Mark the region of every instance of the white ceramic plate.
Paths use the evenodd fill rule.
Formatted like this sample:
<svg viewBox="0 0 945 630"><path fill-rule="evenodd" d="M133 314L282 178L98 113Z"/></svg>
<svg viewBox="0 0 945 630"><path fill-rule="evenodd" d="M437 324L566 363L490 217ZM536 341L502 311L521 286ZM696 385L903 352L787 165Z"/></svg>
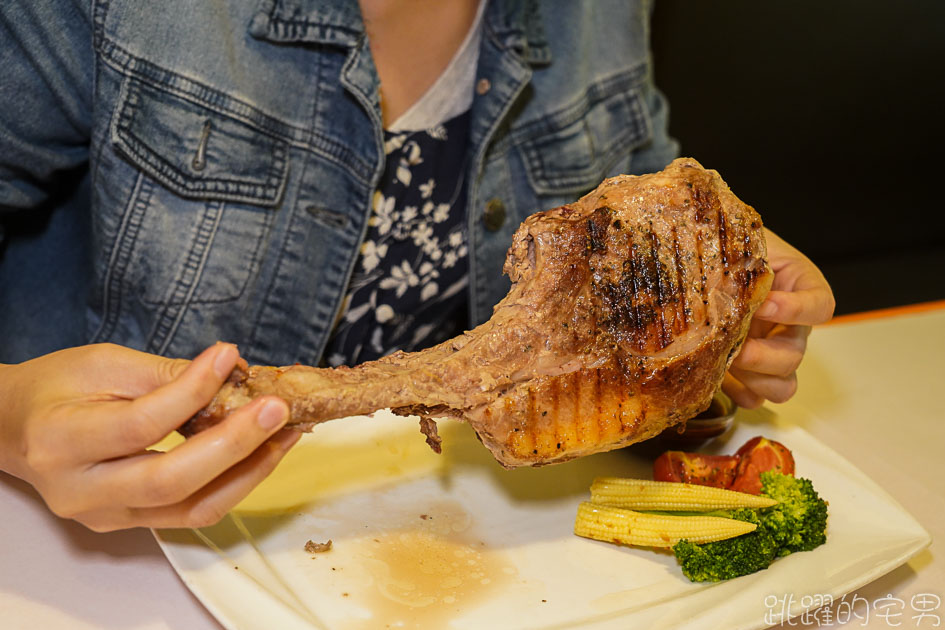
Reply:
<svg viewBox="0 0 945 630"><path fill-rule="evenodd" d="M799 476L809 477L830 506L827 543L813 552L797 553L777 561L767 570L721 584L692 584L681 574L672 553L622 547L576 537L571 533L576 509L597 474L647 477L658 446L646 444L540 469L502 470L465 424L440 422L444 451L439 457L428 450L414 422L382 412L371 418L350 418L321 425L299 443L275 473L219 525L201 530L163 530L154 533L164 552L185 583L227 629L335 629L423 628L486 629L762 628L775 602L791 601L794 615L851 591L902 564L930 543L929 534L891 497L847 461L802 430L764 414L740 414L735 428L704 450L730 453L753 435L763 434L792 448ZM314 554L304 551L306 541L324 542L334 542L329 552Z"/></svg>

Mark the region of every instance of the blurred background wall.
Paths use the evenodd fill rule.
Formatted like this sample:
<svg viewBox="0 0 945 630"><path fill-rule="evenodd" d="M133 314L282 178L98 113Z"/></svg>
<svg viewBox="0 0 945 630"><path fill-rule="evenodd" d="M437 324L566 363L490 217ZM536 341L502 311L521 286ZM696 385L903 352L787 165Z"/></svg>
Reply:
<svg viewBox="0 0 945 630"><path fill-rule="evenodd" d="M945 298L945 0L882 2L863 0L728 1L656 0L653 27L656 83L669 96L671 133L681 142L682 152L719 171L739 197L759 210L767 226L809 255L824 271L835 291L838 314Z"/></svg>

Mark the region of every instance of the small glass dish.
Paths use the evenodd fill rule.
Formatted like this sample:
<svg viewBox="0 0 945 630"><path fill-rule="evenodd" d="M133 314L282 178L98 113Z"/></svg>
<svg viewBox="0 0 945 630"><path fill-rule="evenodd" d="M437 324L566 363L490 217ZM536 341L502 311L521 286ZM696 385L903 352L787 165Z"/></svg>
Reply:
<svg viewBox="0 0 945 630"><path fill-rule="evenodd" d="M714 396L708 409L683 423L664 430L657 438L662 445L676 449L684 449L698 446L725 433L734 424L734 417L737 407L730 397L719 390Z"/></svg>

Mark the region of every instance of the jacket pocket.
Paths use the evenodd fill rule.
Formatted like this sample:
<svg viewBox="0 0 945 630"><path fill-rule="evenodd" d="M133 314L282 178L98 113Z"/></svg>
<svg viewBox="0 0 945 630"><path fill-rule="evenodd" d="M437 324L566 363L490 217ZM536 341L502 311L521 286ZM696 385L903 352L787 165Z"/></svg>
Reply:
<svg viewBox="0 0 945 630"><path fill-rule="evenodd" d="M288 148L287 144L235 118L217 111L206 105L129 76L124 82L118 106L112 121L111 134L113 143L132 163L168 189L185 198L231 201L271 207L278 204L283 194L288 172Z"/></svg>
<svg viewBox="0 0 945 630"><path fill-rule="evenodd" d="M623 158L627 158L634 149L646 143L652 136L651 125L640 89L642 72L631 70L593 84L579 99L518 130L513 141L518 147L524 161L529 182L538 195L558 195L581 194L597 186Z"/></svg>
<svg viewBox="0 0 945 630"><path fill-rule="evenodd" d="M232 114L221 113L212 107L214 93L207 87L204 100L125 75L113 107L110 128L111 146L99 155L101 232L110 249L103 270L103 320L95 339L107 340L128 321L145 322L137 325L149 330L148 348L161 352L170 343L187 310L202 305L205 309L242 299L258 273L267 238L279 214L289 171L290 145Z"/></svg>

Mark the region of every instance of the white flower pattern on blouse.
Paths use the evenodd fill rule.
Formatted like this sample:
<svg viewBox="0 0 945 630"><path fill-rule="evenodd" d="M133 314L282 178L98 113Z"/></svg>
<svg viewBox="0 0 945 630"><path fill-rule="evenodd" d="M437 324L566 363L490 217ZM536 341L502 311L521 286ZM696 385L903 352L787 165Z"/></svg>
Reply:
<svg viewBox="0 0 945 630"><path fill-rule="evenodd" d="M340 318L326 351L328 365L352 364L381 357L398 349L412 350L431 345L460 332L453 323L458 314L465 314L465 289L467 285L468 250L465 226L465 191L464 172L468 118L466 113L429 130L386 135L387 167L374 197L366 235L349 286Z"/></svg>

